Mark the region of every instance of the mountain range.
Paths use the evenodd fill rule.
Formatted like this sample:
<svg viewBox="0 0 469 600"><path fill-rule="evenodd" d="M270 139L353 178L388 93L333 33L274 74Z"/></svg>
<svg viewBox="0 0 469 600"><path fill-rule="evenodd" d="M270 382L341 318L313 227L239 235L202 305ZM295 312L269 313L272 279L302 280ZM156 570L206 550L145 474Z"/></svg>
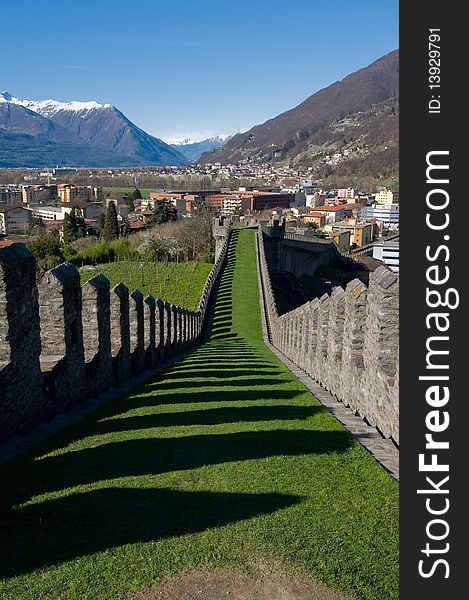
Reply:
<svg viewBox="0 0 469 600"><path fill-rule="evenodd" d="M4 91L0 96L0 167L38 167L56 165L103 167L157 165L187 165L191 162L176 149L139 128L114 106L95 102L79 102L75 101L66 103L50 100L39 101L21 100Z"/></svg>
<svg viewBox="0 0 469 600"><path fill-rule="evenodd" d="M171 147L177 150L193 162L197 162L198 160L204 153L213 151L223 146L226 142L230 140L232 136L228 135L229 136L218 136L212 137L198 141L190 138L186 138L170 143Z"/></svg>
<svg viewBox="0 0 469 600"><path fill-rule="evenodd" d="M6 92L0 95L0 167L39 167L57 165L100 167L163 165L181 166L197 162L202 164L218 162L225 164L241 161L284 163L299 167L310 166L319 177L353 175L386 177L398 174L399 106L399 51L396 50L312 95L296 107L231 138L219 136L200 141L188 139L166 143L140 129L113 105L94 102L70 102L21 100Z"/></svg>
<svg viewBox="0 0 469 600"><path fill-rule="evenodd" d="M322 164L334 168L334 159L338 164L358 160L366 173L366 156L372 157L373 163L386 162L383 156L388 155L397 169L399 72L399 51L396 50L354 73L310 96L298 106L231 138L223 147L202 156L199 163L234 163L241 160L265 162L285 162L315 166ZM385 152L380 161L374 155ZM342 151L342 160L336 155Z"/></svg>

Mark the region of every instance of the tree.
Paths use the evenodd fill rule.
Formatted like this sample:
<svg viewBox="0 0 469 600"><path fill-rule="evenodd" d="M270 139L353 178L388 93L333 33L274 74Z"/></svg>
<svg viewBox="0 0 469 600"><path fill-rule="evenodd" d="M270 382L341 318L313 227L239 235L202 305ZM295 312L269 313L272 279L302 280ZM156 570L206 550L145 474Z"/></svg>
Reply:
<svg viewBox="0 0 469 600"><path fill-rule="evenodd" d="M98 187L97 190L96 197L96 201L103 204L105 203L105 199L104 194L102 187Z"/></svg>
<svg viewBox="0 0 469 600"><path fill-rule="evenodd" d="M210 207L202 211L193 213L175 222L168 222L163 225L157 227L158 233L164 237L174 238L177 241L181 251L186 260L194 259L200 261L212 262L214 251L214 239L212 233L212 227L214 212Z"/></svg>
<svg viewBox="0 0 469 600"><path fill-rule="evenodd" d="M128 237L128 236L130 232L130 228L127 220L123 219L120 223L119 226L119 237L122 238Z"/></svg>
<svg viewBox="0 0 469 600"><path fill-rule="evenodd" d="M174 258L180 253L180 247L178 241L172 237L161 235L157 230L157 228L152 228L145 233L141 244L139 248L141 252L150 254L152 258L160 260L164 258L168 259L170 258Z"/></svg>
<svg viewBox="0 0 469 600"><path fill-rule="evenodd" d="M116 206L114 202L110 202L107 208L104 225L102 232L102 236L105 241L110 241L119 237L119 227L118 223Z"/></svg>
<svg viewBox="0 0 469 600"><path fill-rule="evenodd" d="M204 199L200 197L198 197L193 201L191 203L191 213L202 212L203 212L210 208L211 207L208 207Z"/></svg>
<svg viewBox="0 0 469 600"><path fill-rule="evenodd" d="M63 230L63 238L65 243L68 244L76 239L75 234L75 225L74 220L71 216L71 213L65 213L64 217Z"/></svg>
<svg viewBox="0 0 469 600"><path fill-rule="evenodd" d="M311 231L310 235L324 239L328 238L327 237L327 233L324 230L320 229L318 225L317 224L313 222L309 222L308 224L307 222L307 228Z"/></svg>
<svg viewBox="0 0 469 600"><path fill-rule="evenodd" d="M58 199L53 189L49 189L49 191L47 197L47 202L52 206L56 206L58 203Z"/></svg>
<svg viewBox="0 0 469 600"><path fill-rule="evenodd" d="M105 222L105 213L103 212L102 211L98 218L98 226L101 231L103 230Z"/></svg>
<svg viewBox="0 0 469 600"><path fill-rule="evenodd" d="M88 228L80 210L75 210L75 217L77 229L77 239L81 237L83 237L87 235Z"/></svg>
<svg viewBox="0 0 469 600"><path fill-rule="evenodd" d="M64 259L62 246L59 240L53 236L50 236L46 238L40 238L27 244L27 246L36 259L37 271L41 275L47 270L55 267L62 263Z"/></svg>
<svg viewBox="0 0 469 600"><path fill-rule="evenodd" d="M130 195L130 198L134 201L138 199L142 199L142 195L139 189L138 188L134 188L136 189L132 191Z"/></svg>
<svg viewBox="0 0 469 600"><path fill-rule="evenodd" d="M123 201L128 205L131 212L132 212L135 210L135 206L132 194L125 194L122 198Z"/></svg>
<svg viewBox="0 0 469 600"><path fill-rule="evenodd" d="M177 210L172 204L169 200L163 199L161 200L156 200L154 205L153 214L149 224L154 225L161 225L168 222L173 221L177 221Z"/></svg>
<svg viewBox="0 0 469 600"><path fill-rule="evenodd" d="M87 228L86 223L80 212L77 212L76 208L72 207L70 213L66 213L64 217L63 231L63 235L64 243L68 244L72 242L81 237L85 236L87 232Z"/></svg>
<svg viewBox="0 0 469 600"><path fill-rule="evenodd" d="M45 226L41 217L33 217L31 223L29 231L30 235L36 235L40 237L44 236L46 232Z"/></svg>
<svg viewBox="0 0 469 600"><path fill-rule="evenodd" d="M195 213L183 220L180 225L180 232L179 237L180 243L186 252L187 257L200 261L206 261L208 262L212 260L215 248L215 243L212 232L214 215L212 210L204 210Z"/></svg>

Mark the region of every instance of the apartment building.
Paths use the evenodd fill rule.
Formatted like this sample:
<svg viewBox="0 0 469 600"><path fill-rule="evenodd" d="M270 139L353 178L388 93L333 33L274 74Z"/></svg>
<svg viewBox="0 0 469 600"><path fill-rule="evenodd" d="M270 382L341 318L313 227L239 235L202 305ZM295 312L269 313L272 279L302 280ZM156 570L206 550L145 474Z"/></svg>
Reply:
<svg viewBox="0 0 469 600"><path fill-rule="evenodd" d="M394 193L390 190L386 189L375 193L375 203L380 204L393 204L394 202Z"/></svg>
<svg viewBox="0 0 469 600"><path fill-rule="evenodd" d="M22 191L18 189L14 188L7 188L9 187L0 189L0 203L9 206L19 206L22 202Z"/></svg>
<svg viewBox="0 0 469 600"><path fill-rule="evenodd" d="M0 208L0 233L8 235L9 234L27 234L32 221L32 211L26 208L17 206L18 207L8 207Z"/></svg>
<svg viewBox="0 0 469 600"><path fill-rule="evenodd" d="M323 206L327 197L327 194L317 193L313 193L315 194L306 194L306 206L309 207L314 208L318 206Z"/></svg>
<svg viewBox="0 0 469 600"><path fill-rule="evenodd" d="M373 258L380 260L391 268L392 271L399 273L399 239L386 242L378 242L374 244L373 249Z"/></svg>
<svg viewBox="0 0 469 600"><path fill-rule="evenodd" d="M338 197L347 199L348 200L352 200L355 198L357 190L354 189L356 188L342 188L336 190L337 194Z"/></svg>
<svg viewBox="0 0 469 600"><path fill-rule="evenodd" d="M252 203L252 199L247 197L230 196L226 196L223 200L222 208L225 215L239 214L250 211Z"/></svg>
<svg viewBox="0 0 469 600"><path fill-rule="evenodd" d="M376 203L371 206L363 207L361 210L361 219L364 221L373 220L382 221L384 226L390 229L399 229L399 204L378 204Z"/></svg>
<svg viewBox="0 0 469 600"><path fill-rule="evenodd" d="M31 211L33 217L40 218L46 220L50 220L59 221L63 220L64 216L63 211L61 207L57 207L42 205L30 205L28 207Z"/></svg>
<svg viewBox="0 0 469 600"><path fill-rule="evenodd" d="M49 194L49 190L42 187L36 186L21 186L22 202L25 204L32 204L45 201Z"/></svg>
<svg viewBox="0 0 469 600"><path fill-rule="evenodd" d="M350 231L346 230L340 230L338 231L333 231L328 233L328 238L333 240L337 246L340 252L345 252L349 249L351 244L350 235Z"/></svg>
<svg viewBox="0 0 469 600"><path fill-rule="evenodd" d="M354 220L355 222L340 221L332 224L332 231L337 232L342 230L346 230L350 232L350 243L360 247L364 246L372 242L373 238L373 225L370 223L359 223Z"/></svg>
<svg viewBox="0 0 469 600"><path fill-rule="evenodd" d="M101 202L104 197L102 187L88 186L76 186L72 184L63 184L57 186L57 193L62 203L72 203L75 199L80 198L80 200L90 201L97 200Z"/></svg>
<svg viewBox="0 0 469 600"><path fill-rule="evenodd" d="M78 190L76 186L72 185L63 185L58 187L58 195L62 203L69 203L76 199L78 195Z"/></svg>

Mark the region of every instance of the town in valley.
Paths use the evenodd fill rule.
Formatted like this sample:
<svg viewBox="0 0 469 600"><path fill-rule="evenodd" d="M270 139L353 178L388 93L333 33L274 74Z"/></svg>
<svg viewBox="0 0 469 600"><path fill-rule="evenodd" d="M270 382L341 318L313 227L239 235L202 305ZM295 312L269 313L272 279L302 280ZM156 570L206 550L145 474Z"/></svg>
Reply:
<svg viewBox="0 0 469 600"><path fill-rule="evenodd" d="M309 170L300 171L268 164L234 165L209 164L186 167L170 167L132 170L116 169L84 170L68 168L53 168L48 170L0 171L0 243L11 241L29 241L39 234L56 236L62 240L65 215L75 209L85 220L90 239L99 237L105 213L110 203L115 205L121 232L126 236L144 231L149 227L155 207L161 200L175 208L178 218L190 218L194 212L205 206L221 216L236 216L242 221L247 218L269 219L281 217L285 222L286 230L301 235L333 240L341 252L346 254L367 255L386 264L395 272L399 272L399 192L388 187L376 185L371 189L323 186ZM174 189L150 187L152 182L167 183L169 179ZM15 182L7 182L10 176Z"/></svg>

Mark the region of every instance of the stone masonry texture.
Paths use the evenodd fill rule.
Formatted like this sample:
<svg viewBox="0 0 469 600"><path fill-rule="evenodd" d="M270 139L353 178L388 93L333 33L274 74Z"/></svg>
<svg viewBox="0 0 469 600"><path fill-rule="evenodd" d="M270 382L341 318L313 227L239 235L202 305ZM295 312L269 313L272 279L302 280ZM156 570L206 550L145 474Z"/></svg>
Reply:
<svg viewBox="0 0 469 600"><path fill-rule="evenodd" d="M385 267L379 267L370 277L368 288L356 278L345 289L335 288L332 293L313 300L281 316L278 313L270 279L270 270L287 270L297 275L310 272L334 254L335 250L318 250L319 243L311 242L312 267L302 268L298 256L307 252L309 242L284 234L276 224L265 233L260 229L257 238L259 269L264 296L268 332L271 343L296 365L344 404L381 432L383 436L399 443L398 361L399 347L399 277Z"/></svg>
<svg viewBox="0 0 469 600"><path fill-rule="evenodd" d="M80 274L73 264L65 263L47 272L37 285L35 258L22 243L0 248L0 442L23 433L105 390L128 380L134 374L155 366L200 343L204 336L210 302L226 258L230 237L230 226L227 222L213 231L218 234L217 259L205 284L197 311L192 311L144 296L137 290L131 293L122 282L111 289L106 277L98 275L80 287Z"/></svg>

